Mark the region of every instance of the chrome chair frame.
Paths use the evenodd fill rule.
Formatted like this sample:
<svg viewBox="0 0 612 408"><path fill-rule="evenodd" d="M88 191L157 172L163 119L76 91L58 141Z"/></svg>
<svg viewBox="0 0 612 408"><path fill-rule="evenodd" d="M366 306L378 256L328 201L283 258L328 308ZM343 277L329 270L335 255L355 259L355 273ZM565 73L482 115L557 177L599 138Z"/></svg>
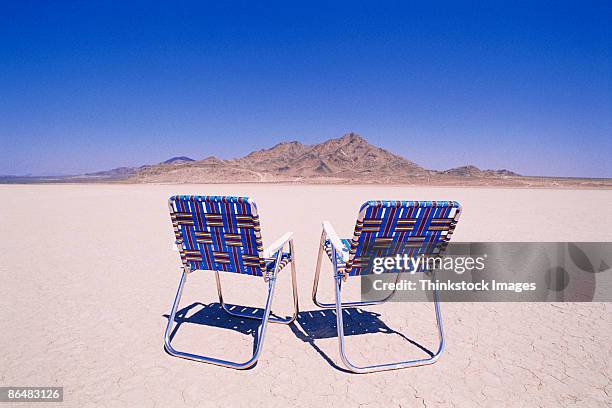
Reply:
<svg viewBox="0 0 612 408"><path fill-rule="evenodd" d="M346 279L346 275L339 269L337 257L338 253L345 254L343 245L329 222L324 220L313 286L312 299L315 304L323 309L336 309L338 339L339 343L339 352L343 363L351 372L360 374L413 367L432 364L438 360L445 348L445 342L438 293L435 289L433 293L439 343L437 351L428 358L364 366L358 366L352 363L348 357L346 351L342 308L378 305L389 300L395 295L395 289L386 298L376 301L342 302L341 297L342 282ZM322 303L317 300L317 291L323 253L324 249L323 244L328 238L332 247L332 264L335 282L335 303ZM396 278L396 283L399 278L399 272ZM342 260L346 262L347 258Z"/></svg>
<svg viewBox="0 0 612 408"><path fill-rule="evenodd" d="M224 311L230 315L245 318L262 320L257 338L257 344L251 358L244 362L238 362L184 352L176 350L171 344L171 334L173 329L177 311L188 276L192 272L188 266L182 266L182 274L168 320L164 335L164 345L167 352L174 356L191 360L237 369L247 369L255 365L258 360L262 350L268 322L283 324L291 324L297 317L299 310L294 247L292 233L287 233L276 241L268 248L263 251L263 256L267 258L276 253L276 261L273 273L265 277L268 287L268 291L263 313L261 317L233 311L229 309L223 300L219 271L214 271L220 303ZM288 246L290 256L293 303L293 315L284 318L273 316L271 309L275 286L283 253L284 247Z"/></svg>

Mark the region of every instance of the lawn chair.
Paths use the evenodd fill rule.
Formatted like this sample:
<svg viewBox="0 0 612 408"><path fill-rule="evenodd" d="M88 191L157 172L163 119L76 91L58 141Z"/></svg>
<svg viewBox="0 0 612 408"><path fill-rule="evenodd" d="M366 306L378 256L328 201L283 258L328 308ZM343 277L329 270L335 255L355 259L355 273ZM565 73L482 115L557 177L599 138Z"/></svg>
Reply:
<svg viewBox="0 0 612 408"><path fill-rule="evenodd" d="M165 348L173 356L239 369L247 369L256 363L261 352L268 322L284 324L290 324L296 319L298 312L298 301L295 262L292 233L285 234L264 251L263 247L259 219L255 202L245 197L199 196L174 196L169 199L169 207L177 245L182 263L182 275L168 321L164 337ZM230 315L244 318L261 320L258 339L253 355L248 361L240 363L192 354L175 350L171 344L171 333L184 286L188 275L197 270L214 271L220 306ZM232 310L224 303L219 272L237 273L257 277L267 283L268 291L263 316ZM293 315L289 317L272 316L271 307L277 275L290 262L293 296Z"/></svg>
<svg viewBox="0 0 612 408"><path fill-rule="evenodd" d="M342 302L341 297L342 282L353 276L359 276L371 273L368 267L368 258L372 256L372 249L383 243L387 248L394 247L410 248L411 254L428 255L435 249L439 254L450 239L462 209L457 202L439 201L368 201L360 208L352 239L340 239L329 222L324 220L315 273L312 296L313 301L317 306L327 309L336 309L336 315L340 354L343 362L349 370L358 373L365 373L431 364L437 361L444 348L444 336L438 294L435 290L433 296L438 329L439 345L437 352L429 358L361 367L354 365L347 357L345 352L343 318L342 308L359 307L384 303L394 295L394 291L383 300ZM323 252L328 255L333 267L335 282L335 303L324 303L316 299Z"/></svg>

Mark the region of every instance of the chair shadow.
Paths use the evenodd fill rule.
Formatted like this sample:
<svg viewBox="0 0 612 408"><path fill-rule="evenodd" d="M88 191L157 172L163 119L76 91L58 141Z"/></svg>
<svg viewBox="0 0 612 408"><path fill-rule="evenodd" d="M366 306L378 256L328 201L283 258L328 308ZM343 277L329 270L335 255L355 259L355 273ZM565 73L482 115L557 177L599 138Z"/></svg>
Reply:
<svg viewBox="0 0 612 408"><path fill-rule="evenodd" d="M300 312L295 322L289 326L297 338L309 344L321 355L326 362L336 369L344 372L351 373L351 371L339 366L324 352L316 345L316 340L338 337L337 328L336 311L331 309L320 309L316 310ZM431 357L435 354L424 346L409 338L403 334L392 329L379 319L380 314L368 311L358 308L343 308L344 336L351 336L375 333L394 334L399 336L406 341L420 349Z"/></svg>
<svg viewBox="0 0 612 408"><path fill-rule="evenodd" d="M216 302L208 304L204 304L200 302L196 302L177 311L175 318L175 326L169 336L171 342L183 324L195 324L224 329L232 330L253 337L253 342L252 353L255 353L259 340L259 328L261 324L261 320L232 316L224 310L220 303ZM263 314L263 309L257 308L225 304L230 310L261 317ZM169 319L169 314L164 314L163 317ZM250 369L256 366L256 364L249 368Z"/></svg>
<svg viewBox="0 0 612 408"><path fill-rule="evenodd" d="M169 336L171 342L183 324L195 324L235 331L253 337L253 343L252 352L255 352L259 340L259 328L261 324L261 320L233 316L227 313L218 302L207 304L196 302L177 311L175 318L175 326ZM336 310L320 309L300 312L295 322L291 323L289 327L297 338L307 343L331 366L340 371L350 373L350 371L337 365L329 356L318 347L316 340L337 337ZM350 336L376 333L393 334L398 335L406 341L433 357L434 353L415 341L392 329L379 319L380 314L357 308L345 308L343 311L344 331L345 336ZM264 309L237 305L225 304L229 309L235 312L245 313L257 317L261 317ZM169 319L169 315L164 313L163 318Z"/></svg>

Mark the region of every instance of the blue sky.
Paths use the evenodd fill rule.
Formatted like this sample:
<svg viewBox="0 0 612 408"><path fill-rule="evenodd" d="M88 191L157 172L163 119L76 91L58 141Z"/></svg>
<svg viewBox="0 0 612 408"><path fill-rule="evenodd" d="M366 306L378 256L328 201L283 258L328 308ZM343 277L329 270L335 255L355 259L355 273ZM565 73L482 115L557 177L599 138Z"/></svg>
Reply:
<svg viewBox="0 0 612 408"><path fill-rule="evenodd" d="M508 168L523 174L573 176L612 177L612 7L610 2L553 2L519 2L440 2L435 4L395 2L344 3L238 2L230 5L204 2L158 3L66 2L59 4L21 2L3 3L0 24L0 174L70 174L158 162L177 155L231 158L290 139L312 144L353 130L372 142L429 168L444 169L470 163L485 168Z"/></svg>

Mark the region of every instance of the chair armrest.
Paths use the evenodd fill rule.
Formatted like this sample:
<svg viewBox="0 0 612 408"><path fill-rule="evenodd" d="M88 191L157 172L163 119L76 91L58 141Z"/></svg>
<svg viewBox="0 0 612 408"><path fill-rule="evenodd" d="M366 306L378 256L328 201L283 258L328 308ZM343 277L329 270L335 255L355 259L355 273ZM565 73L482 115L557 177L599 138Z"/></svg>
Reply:
<svg viewBox="0 0 612 408"><path fill-rule="evenodd" d="M329 221L323 221L323 229L325 234L330 241L331 244L335 251L340 254L343 262L347 262L349 257L348 253L344 251L345 248L341 241L337 235L333 227Z"/></svg>
<svg viewBox="0 0 612 408"><path fill-rule="evenodd" d="M293 232L287 232L282 236L271 244L268 248L264 249L263 254L264 258L270 258L274 256L288 241L292 239L293 235Z"/></svg>

